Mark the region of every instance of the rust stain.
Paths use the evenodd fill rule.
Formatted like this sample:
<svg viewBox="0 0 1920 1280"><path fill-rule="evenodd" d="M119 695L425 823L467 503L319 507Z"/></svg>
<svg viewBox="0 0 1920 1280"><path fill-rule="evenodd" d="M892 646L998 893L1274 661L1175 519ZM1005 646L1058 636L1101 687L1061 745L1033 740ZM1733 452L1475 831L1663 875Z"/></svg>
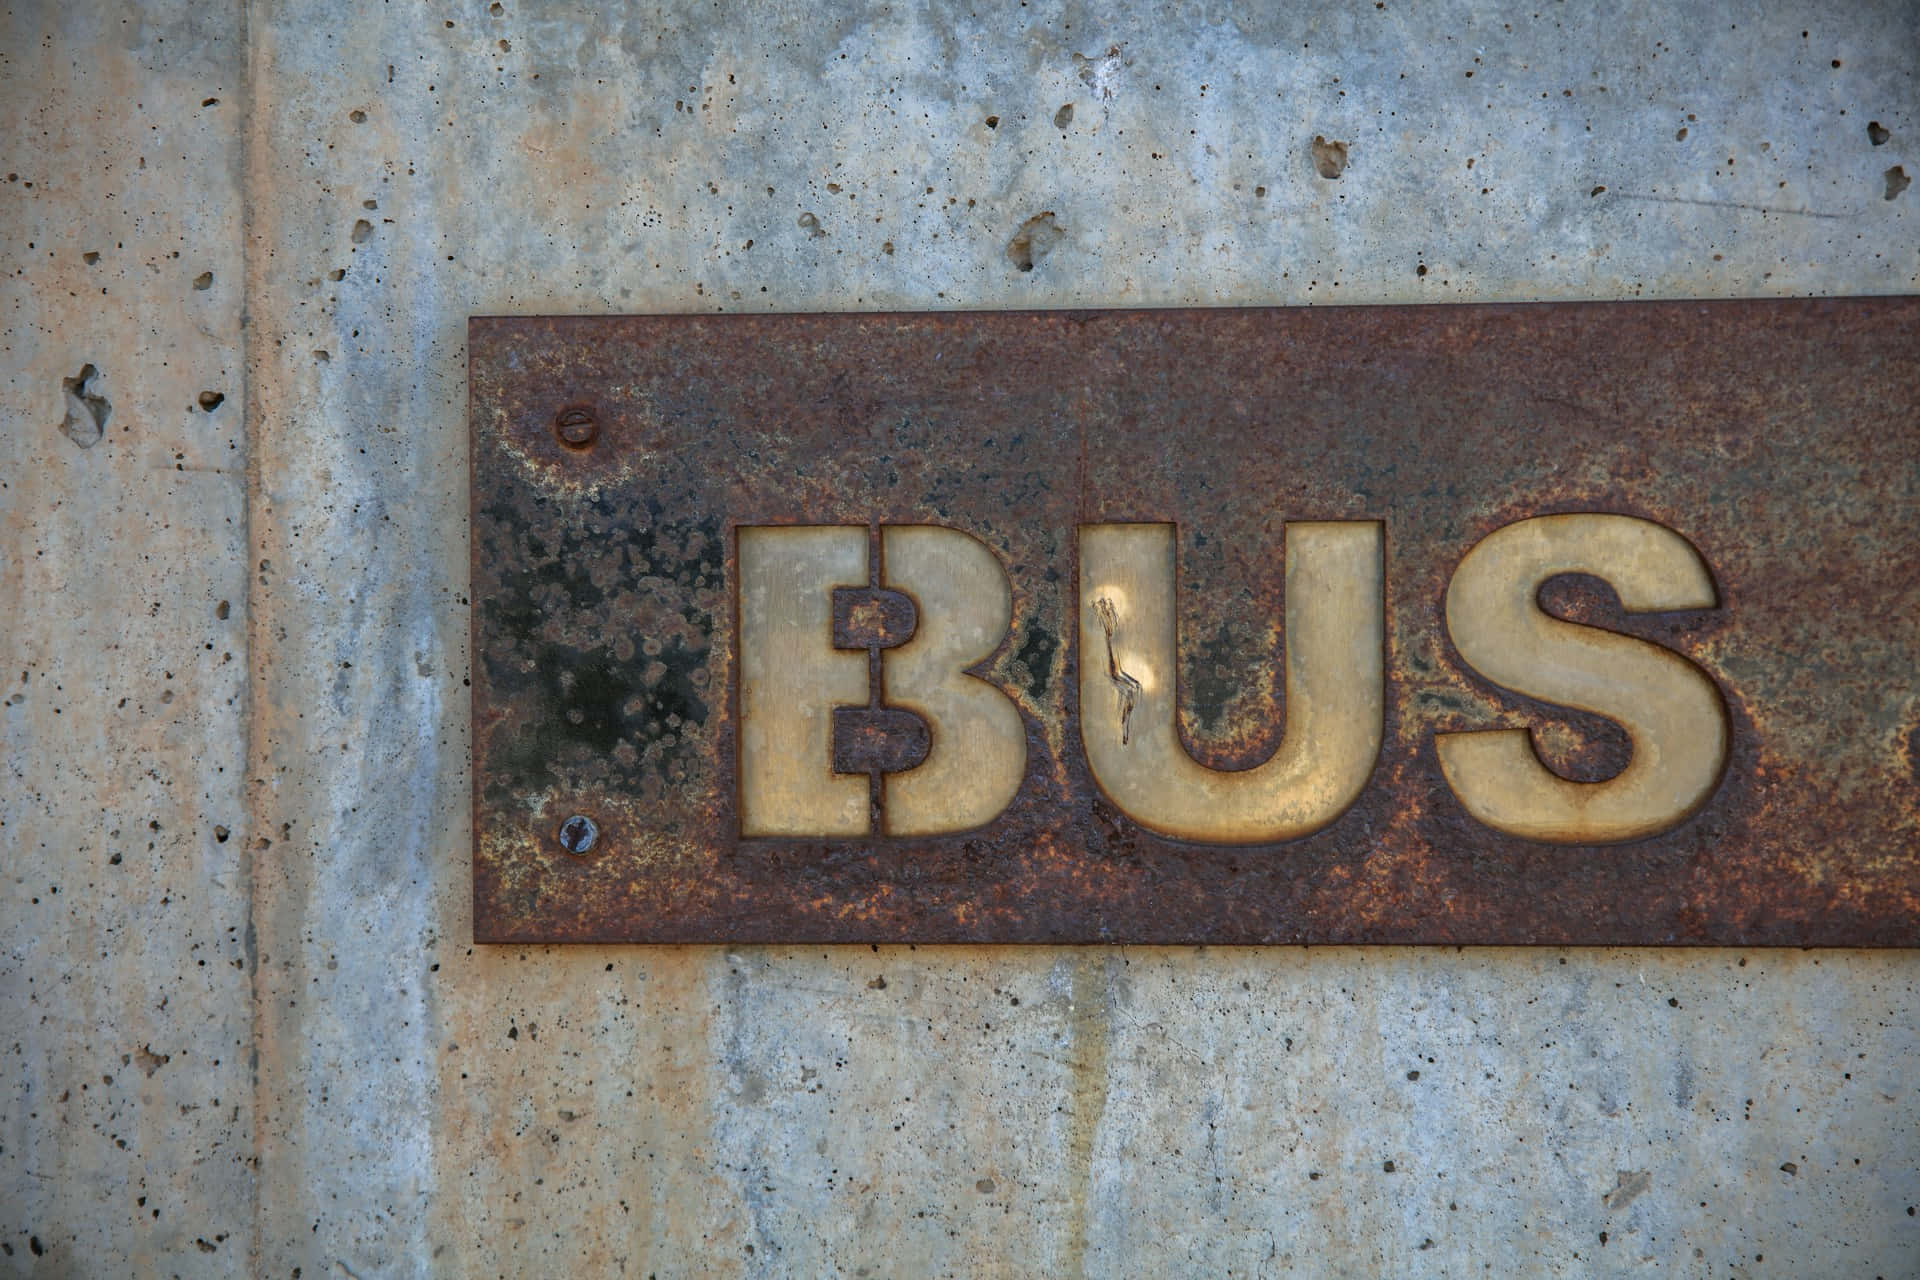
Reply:
<svg viewBox="0 0 1920 1280"><path fill-rule="evenodd" d="M475 319L470 328L473 492L475 935L479 941L872 941L1920 945L1920 562L1910 553L1920 489L1920 299L1052 313ZM1001 818L979 831L920 839L742 840L735 813L734 528L782 523L955 526L982 540L1006 567L1014 592L1011 635L975 672L1014 701L1027 725L1026 782ZM1146 832L1100 796L1077 738L1078 663L1109 658L1076 652L1075 527L1096 520L1178 524L1180 735L1199 762L1244 769L1270 756L1284 731L1281 530L1286 520L1378 520L1386 527L1388 684L1384 748L1368 788L1336 823L1299 841L1234 849L1188 844ZM1719 609L1630 616L1598 580L1555 579L1540 597L1551 614L1651 640L1698 663L1725 696L1733 741L1725 778L1703 810L1664 835L1604 848L1550 846L1503 836L1470 818L1439 776L1435 733L1530 725L1544 761L1571 780L1604 780L1625 764L1626 738L1610 721L1513 695L1478 678L1451 647L1442 611L1450 574L1476 541L1517 518L1605 511L1654 519L1686 536L1712 567ZM906 604L852 591L834 612L838 641L873 652L912 633ZM848 724L846 765L883 771L910 758L915 726L870 717ZM568 855L554 833L574 813L598 825L593 857ZM598 428L592 448L569 445L555 415L587 405Z"/></svg>
<svg viewBox="0 0 1920 1280"><path fill-rule="evenodd" d="M913 600L901 592L875 587L859 588L837 587L832 591L833 609L833 647L848 649L897 648L911 639L917 628L917 610Z"/></svg>

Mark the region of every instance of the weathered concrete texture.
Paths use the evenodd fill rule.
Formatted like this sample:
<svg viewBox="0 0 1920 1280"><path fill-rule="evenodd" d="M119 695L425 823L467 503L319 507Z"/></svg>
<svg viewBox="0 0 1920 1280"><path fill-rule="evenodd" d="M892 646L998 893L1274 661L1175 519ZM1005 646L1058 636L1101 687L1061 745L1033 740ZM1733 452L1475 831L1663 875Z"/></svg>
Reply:
<svg viewBox="0 0 1920 1280"><path fill-rule="evenodd" d="M243 63L230 18L187 6L52 5L9 8L0 20L0 231L7 263L0 289L0 860L0 1273L243 1274L252 1238L252 1113L249 886L244 787L247 652L240 163Z"/></svg>
<svg viewBox="0 0 1920 1280"><path fill-rule="evenodd" d="M208 6L16 6L5 30L6 383L0 512L7 739L0 988L7 1019L0 1268L212 1274L1400 1274L1912 1274L1920 1270L1919 1102L1905 1065L1920 1048L1920 960L1907 953L476 949L468 942L464 320L470 313L1296 302L1911 292L1920 268L1913 193L1888 175L1920 169L1912 5L1474 6L1097 7L667 6L607 15L590 5ZM115 408L90 449L64 434L61 382L92 361Z"/></svg>

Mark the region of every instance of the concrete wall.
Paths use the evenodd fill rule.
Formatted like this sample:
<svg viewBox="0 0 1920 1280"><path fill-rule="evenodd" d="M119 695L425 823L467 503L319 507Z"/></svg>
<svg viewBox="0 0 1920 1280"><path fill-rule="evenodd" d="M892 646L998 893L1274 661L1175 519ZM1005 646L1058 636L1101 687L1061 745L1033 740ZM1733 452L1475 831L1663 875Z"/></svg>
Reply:
<svg viewBox="0 0 1920 1280"><path fill-rule="evenodd" d="M0 1273L240 1275L1601 1274L1920 1274L1919 957L1909 952L474 948L468 923L465 317L477 313L1350 303L1913 292L1920 267L1920 191L1895 191L1920 165L1920 15L1911 3L1168 5L589 5L581 3L12 2L0 27L0 315ZM1024 223L1050 212L1027 272L1006 252ZM1347 144L1339 178L1320 175L1314 137ZM89 393L112 409L87 448Z"/></svg>

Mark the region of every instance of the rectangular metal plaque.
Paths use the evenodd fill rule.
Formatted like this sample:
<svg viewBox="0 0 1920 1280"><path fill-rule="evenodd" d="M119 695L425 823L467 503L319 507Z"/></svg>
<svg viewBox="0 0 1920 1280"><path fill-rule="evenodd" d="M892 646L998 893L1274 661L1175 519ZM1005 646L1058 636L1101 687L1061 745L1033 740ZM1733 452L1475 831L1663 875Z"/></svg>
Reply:
<svg viewBox="0 0 1920 1280"><path fill-rule="evenodd" d="M1254 310L475 319L470 323L475 938L480 941L1920 945L1920 298L1870 300Z"/></svg>

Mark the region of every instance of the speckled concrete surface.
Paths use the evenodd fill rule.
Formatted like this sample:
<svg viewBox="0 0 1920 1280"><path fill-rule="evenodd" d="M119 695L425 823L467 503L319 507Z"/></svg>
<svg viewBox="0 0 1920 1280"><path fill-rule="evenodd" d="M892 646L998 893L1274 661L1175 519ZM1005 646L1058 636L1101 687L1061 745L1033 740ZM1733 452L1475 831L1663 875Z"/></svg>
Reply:
<svg viewBox="0 0 1920 1280"><path fill-rule="evenodd" d="M253 1100L249 865L246 804L247 616L241 129L244 58L227 21L182 4L146 12L67 4L6 13L0 39L0 563L0 1163L0 1274L77 1275L242 1269L252 1236Z"/></svg>
<svg viewBox="0 0 1920 1280"><path fill-rule="evenodd" d="M1920 16L1913 5L1401 5L1235 7L663 6L621 12L563 5L101 4L11 5L0 29L0 228L7 251L0 367L0 735L1 1273L288 1275L1555 1274L1910 1275L1920 1271L1919 959L1910 953L1597 951L473 948L467 921L464 319L474 313L1370 302L1914 292ZM96 444L61 429L92 394L113 406Z"/></svg>

